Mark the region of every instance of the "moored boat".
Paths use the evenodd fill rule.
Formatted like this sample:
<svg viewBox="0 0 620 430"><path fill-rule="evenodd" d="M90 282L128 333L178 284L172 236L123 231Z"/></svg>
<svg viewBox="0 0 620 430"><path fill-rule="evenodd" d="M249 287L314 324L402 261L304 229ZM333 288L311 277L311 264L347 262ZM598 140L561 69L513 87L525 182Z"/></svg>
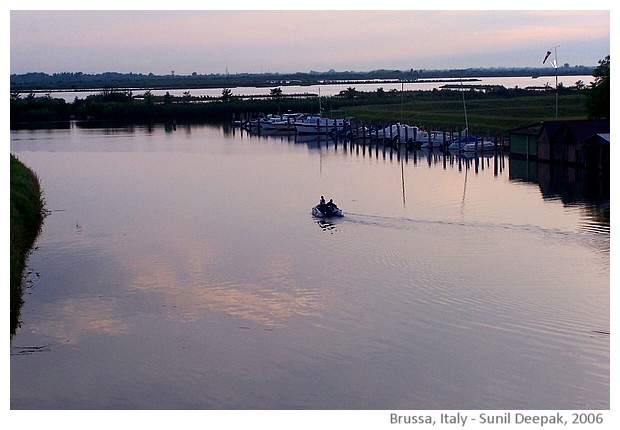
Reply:
<svg viewBox="0 0 620 430"><path fill-rule="evenodd" d="M460 150L466 145L470 143L474 143L476 141L477 137L472 135L468 136L464 136L453 140L449 142L448 147L449 150Z"/></svg>
<svg viewBox="0 0 620 430"><path fill-rule="evenodd" d="M334 119L322 117L321 115L309 115L303 119L293 123L298 134L307 134L334 133L345 128L346 124L346 119Z"/></svg>
<svg viewBox="0 0 620 430"><path fill-rule="evenodd" d="M396 123L377 131L372 137L376 137L380 139L390 139L400 143L407 143L411 142L416 143L427 143L433 140L433 136L429 135L429 131L421 130L419 127L406 124Z"/></svg>
<svg viewBox="0 0 620 430"><path fill-rule="evenodd" d="M273 127L279 131L296 132L295 123L300 120L306 115L301 113L291 113L289 114L283 114L279 119L272 122Z"/></svg>
<svg viewBox="0 0 620 430"><path fill-rule="evenodd" d="M497 147L495 142L487 140L478 140L478 141L467 143L460 149L464 152L491 151L495 150Z"/></svg>
<svg viewBox="0 0 620 430"><path fill-rule="evenodd" d="M440 147L444 149L453 138L456 134L452 132L449 132L441 130L431 130L430 133L431 137L430 140L432 143L432 148ZM429 148L428 143L425 147Z"/></svg>
<svg viewBox="0 0 620 430"><path fill-rule="evenodd" d="M274 124L278 121L280 121L281 117L277 115L270 115L253 120L247 121L245 125L247 129L253 131L257 130L264 131L276 130L277 129Z"/></svg>

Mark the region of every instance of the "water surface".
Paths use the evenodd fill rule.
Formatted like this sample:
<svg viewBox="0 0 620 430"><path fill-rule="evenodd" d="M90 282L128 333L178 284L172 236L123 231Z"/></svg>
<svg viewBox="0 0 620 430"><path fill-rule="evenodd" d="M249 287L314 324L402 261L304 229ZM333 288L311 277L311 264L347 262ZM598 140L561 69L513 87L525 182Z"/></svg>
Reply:
<svg viewBox="0 0 620 430"><path fill-rule="evenodd" d="M68 130L11 131L11 150L40 176L50 213L31 259L21 327L11 341L11 409L609 409L609 184L588 191L573 180L581 175L511 160L505 155L465 159L453 154L393 151L313 139L298 141L289 136L258 137L222 126L209 126L85 128L74 122ZM347 216L323 223L309 214L321 195L335 200Z"/></svg>
<svg viewBox="0 0 620 430"><path fill-rule="evenodd" d="M280 86L275 83L271 86L255 87L237 87L229 88L235 96L251 96L261 95L268 96L274 87L279 87L285 95L294 94L303 94L329 96L333 96L352 87L358 91L373 92L382 87L384 91L418 91L416 90L427 91L438 89L447 84L454 85L460 83L452 78L446 80L436 79L428 79L421 82L384 82L380 80L375 83L363 83L356 81L347 81L337 84L307 85L286 85ZM541 76L539 77L492 77L470 78L465 79L478 79L474 81L463 80L463 85L499 85L509 88L518 88L555 86L555 76ZM224 88L187 88L166 90L150 89L153 95L162 96L168 93L176 97L181 97L188 92L193 96L221 97ZM102 91L52 91L51 96L55 98L61 98L70 103L77 97L83 99L90 95L100 94ZM578 75L576 76L562 76L558 77L558 83L566 87L575 86L576 81L581 81L588 86L594 79L592 75ZM142 95L146 90L137 89L133 91L134 95Z"/></svg>

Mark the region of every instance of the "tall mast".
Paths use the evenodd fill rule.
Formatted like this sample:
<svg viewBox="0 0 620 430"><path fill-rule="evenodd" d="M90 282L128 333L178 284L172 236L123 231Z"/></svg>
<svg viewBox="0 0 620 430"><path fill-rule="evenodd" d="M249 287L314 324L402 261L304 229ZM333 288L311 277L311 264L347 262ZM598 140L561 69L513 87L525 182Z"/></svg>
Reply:
<svg viewBox="0 0 620 430"><path fill-rule="evenodd" d="M559 46L555 46L554 49L554 60L555 76L556 96L556 102L555 111L556 121L558 118L558 95L559 91L558 82L558 73L557 52L557 47Z"/></svg>
<svg viewBox="0 0 620 430"><path fill-rule="evenodd" d="M465 97L464 89L463 85L462 76L461 78L461 82L462 98L464 110L465 122L465 127L466 135L465 137L467 138L469 134L468 133L468 120L466 108Z"/></svg>

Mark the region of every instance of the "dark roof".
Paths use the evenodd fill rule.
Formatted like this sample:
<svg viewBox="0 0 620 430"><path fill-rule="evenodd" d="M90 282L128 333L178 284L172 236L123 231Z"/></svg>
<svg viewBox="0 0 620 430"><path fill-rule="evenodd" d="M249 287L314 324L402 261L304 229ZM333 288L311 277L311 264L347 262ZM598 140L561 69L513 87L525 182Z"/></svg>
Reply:
<svg viewBox="0 0 620 430"><path fill-rule="evenodd" d="M594 146L598 145L603 146L609 146L610 144L610 133L598 133L600 134L593 135L580 142L586 145L590 145Z"/></svg>
<svg viewBox="0 0 620 430"><path fill-rule="evenodd" d="M510 135L511 134L521 134L534 135L538 135L542 126L542 122L538 123L529 125L509 130Z"/></svg>
<svg viewBox="0 0 620 430"><path fill-rule="evenodd" d="M573 136L576 142L580 142L594 135L605 133L610 133L610 122L608 118L604 120L579 120L557 121L545 121L542 126L540 133L545 131L551 140L558 134L561 129L567 128Z"/></svg>
<svg viewBox="0 0 620 430"><path fill-rule="evenodd" d="M544 121L540 129L539 135L541 135L545 131L550 140L551 139L555 136L562 126L567 121L561 121L557 120L555 121Z"/></svg>

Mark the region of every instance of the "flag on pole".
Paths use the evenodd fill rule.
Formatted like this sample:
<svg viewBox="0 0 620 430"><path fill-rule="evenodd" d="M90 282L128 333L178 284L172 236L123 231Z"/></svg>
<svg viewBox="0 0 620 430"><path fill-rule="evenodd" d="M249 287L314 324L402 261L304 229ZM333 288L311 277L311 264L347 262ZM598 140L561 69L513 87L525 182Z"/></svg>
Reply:
<svg viewBox="0 0 620 430"><path fill-rule="evenodd" d="M551 51L548 50L546 53L546 54L542 62L544 64L548 58L551 54Z"/></svg>

